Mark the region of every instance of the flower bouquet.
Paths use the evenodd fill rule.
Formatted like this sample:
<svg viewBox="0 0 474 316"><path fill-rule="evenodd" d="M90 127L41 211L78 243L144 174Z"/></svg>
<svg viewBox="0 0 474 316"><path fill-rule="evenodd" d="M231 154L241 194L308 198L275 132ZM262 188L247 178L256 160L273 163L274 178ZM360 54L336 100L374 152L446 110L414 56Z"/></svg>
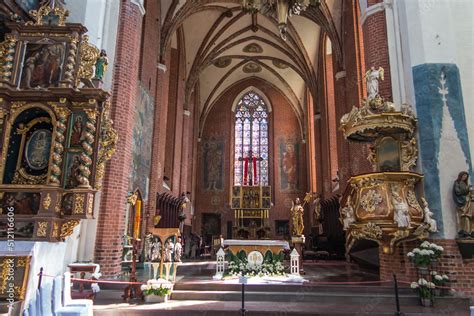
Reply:
<svg viewBox="0 0 474 316"><path fill-rule="evenodd" d="M150 303L156 303L167 302L170 294L171 294L173 285L172 283L166 280L160 279L156 280L152 279L147 281L147 284L142 284L141 289L144 295L145 302Z"/></svg>
<svg viewBox="0 0 474 316"><path fill-rule="evenodd" d="M445 291L446 290L441 287L445 287L449 281L449 277L445 274L439 274L435 271L433 271L431 272L433 283L434 283L436 287L434 291L435 292L435 296L441 296L443 295Z"/></svg>
<svg viewBox="0 0 474 316"><path fill-rule="evenodd" d="M433 254L431 256L431 260L434 261L438 261L441 257L442 253L444 250L445 249L441 246L437 245L434 243L429 243L428 241L424 241L420 246L420 248L425 250L429 250L433 251Z"/></svg>
<svg viewBox="0 0 474 316"><path fill-rule="evenodd" d="M422 249L416 248L407 254L407 255L414 264L418 269L421 275L422 274L428 274L428 267L430 264L434 255L435 254L433 250L429 249Z"/></svg>
<svg viewBox="0 0 474 316"><path fill-rule="evenodd" d="M424 306L432 306L433 290L435 288L435 284L424 279L425 278L421 278L416 282L412 282L410 286L411 288L417 292L420 298L421 304Z"/></svg>

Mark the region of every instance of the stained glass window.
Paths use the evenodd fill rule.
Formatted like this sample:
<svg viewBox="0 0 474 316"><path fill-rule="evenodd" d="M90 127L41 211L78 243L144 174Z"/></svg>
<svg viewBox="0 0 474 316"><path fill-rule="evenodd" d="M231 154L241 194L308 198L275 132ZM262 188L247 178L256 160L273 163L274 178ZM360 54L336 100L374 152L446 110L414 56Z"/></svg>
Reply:
<svg viewBox="0 0 474 316"><path fill-rule="evenodd" d="M250 91L240 99L235 111L235 135L234 174L234 185L268 185L268 163L269 159L268 140L268 120L269 116L267 106L261 97L255 91ZM252 156L256 158L256 171L254 174ZM247 175L243 174L247 171Z"/></svg>

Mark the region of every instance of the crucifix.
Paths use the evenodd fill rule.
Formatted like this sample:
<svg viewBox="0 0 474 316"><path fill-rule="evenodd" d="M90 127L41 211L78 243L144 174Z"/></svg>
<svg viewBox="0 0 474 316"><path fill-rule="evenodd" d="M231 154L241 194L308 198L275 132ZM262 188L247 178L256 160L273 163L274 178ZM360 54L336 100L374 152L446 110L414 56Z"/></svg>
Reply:
<svg viewBox="0 0 474 316"><path fill-rule="evenodd" d="M245 157L240 157L239 160L244 162L243 175L243 185L250 185L250 186L259 184L258 183L257 174L258 169L257 168L257 161L262 161L263 159L262 157L258 157L254 156L252 150L249 150L248 155Z"/></svg>

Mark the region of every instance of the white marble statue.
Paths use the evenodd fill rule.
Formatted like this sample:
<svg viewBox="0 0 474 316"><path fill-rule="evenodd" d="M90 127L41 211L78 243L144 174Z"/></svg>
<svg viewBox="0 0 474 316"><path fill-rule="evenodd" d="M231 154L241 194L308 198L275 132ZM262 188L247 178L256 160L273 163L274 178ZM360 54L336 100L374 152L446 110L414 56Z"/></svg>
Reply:
<svg viewBox="0 0 474 316"><path fill-rule="evenodd" d="M341 211L343 217L342 222L344 231L345 230L349 229L349 226L355 222L355 217L354 210L351 204L351 198L349 197L346 203L346 205Z"/></svg>
<svg viewBox="0 0 474 316"><path fill-rule="evenodd" d="M399 228L406 228L410 227L410 217L409 213L408 204L405 202L403 200L397 192L392 192L392 202L395 210L394 213L394 220L397 224Z"/></svg>
<svg viewBox="0 0 474 316"><path fill-rule="evenodd" d="M161 261L161 242L157 238L156 241L152 243L152 248L151 252L152 252L151 256L151 260L152 262L156 262Z"/></svg>
<svg viewBox="0 0 474 316"><path fill-rule="evenodd" d="M437 227L437 223L435 219L432 218L434 214L430 211L429 206L425 198L423 196L422 199L421 197L424 214L424 222L428 227L428 231L433 232L433 233L438 231Z"/></svg>
<svg viewBox="0 0 474 316"><path fill-rule="evenodd" d="M379 79L384 81L384 69L380 66L377 70L373 65L366 73L365 77L367 85L367 92L368 96L367 98L368 100L372 100L379 96Z"/></svg>
<svg viewBox="0 0 474 316"><path fill-rule="evenodd" d="M183 251L181 242L181 238L178 238L178 240L176 244L174 246L174 261L177 262L181 262L182 253Z"/></svg>

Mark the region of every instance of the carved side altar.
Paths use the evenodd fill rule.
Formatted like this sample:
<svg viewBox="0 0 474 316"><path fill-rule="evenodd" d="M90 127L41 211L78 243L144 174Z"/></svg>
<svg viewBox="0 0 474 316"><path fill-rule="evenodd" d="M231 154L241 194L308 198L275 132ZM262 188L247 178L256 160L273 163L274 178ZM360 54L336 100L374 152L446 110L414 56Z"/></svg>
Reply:
<svg viewBox="0 0 474 316"><path fill-rule="evenodd" d="M0 238L6 239L8 234L15 233L15 240L30 240L58 242L69 236L82 219L93 218L95 195L100 188L105 168L105 163L114 153L117 135L109 118L109 93L100 88L100 82L93 82L94 69L100 51L88 42L87 29L79 24L66 23L67 12L59 1L45 2L37 11L30 12L34 20L26 22L19 21L5 22L6 28L10 31L0 45L0 148L1 155L0 172ZM15 228L8 227L9 216L15 216Z"/></svg>

